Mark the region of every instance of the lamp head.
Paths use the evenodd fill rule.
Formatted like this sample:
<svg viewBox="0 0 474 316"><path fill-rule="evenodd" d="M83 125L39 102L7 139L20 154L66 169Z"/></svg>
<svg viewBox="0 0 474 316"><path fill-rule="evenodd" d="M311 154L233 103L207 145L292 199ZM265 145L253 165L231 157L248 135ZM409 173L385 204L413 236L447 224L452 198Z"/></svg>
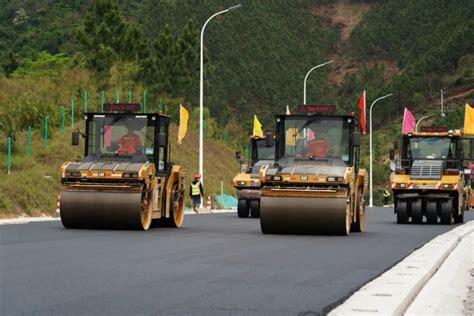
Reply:
<svg viewBox="0 0 474 316"><path fill-rule="evenodd" d="M239 4L228 8L227 11L228 12L229 12L236 9L240 8L240 7L243 5Z"/></svg>

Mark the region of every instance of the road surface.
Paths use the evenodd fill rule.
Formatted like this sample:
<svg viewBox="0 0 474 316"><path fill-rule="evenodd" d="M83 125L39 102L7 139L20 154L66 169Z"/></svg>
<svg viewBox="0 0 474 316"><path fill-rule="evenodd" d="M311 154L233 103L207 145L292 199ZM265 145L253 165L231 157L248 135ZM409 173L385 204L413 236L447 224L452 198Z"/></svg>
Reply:
<svg viewBox="0 0 474 316"><path fill-rule="evenodd" d="M129 231L67 230L58 222L49 222L0 226L0 315L33 314L37 315L72 314L128 315L133 314L216 315L243 314L294 315L301 314L310 315L323 313L420 246L434 237L455 227L439 225L396 225L393 209L375 207L367 212L367 233L353 233L349 237L335 236L311 236L261 235L258 219L239 219L234 213L187 216L181 229L153 229L147 232ZM474 212L467 212L466 220L474 219Z"/></svg>

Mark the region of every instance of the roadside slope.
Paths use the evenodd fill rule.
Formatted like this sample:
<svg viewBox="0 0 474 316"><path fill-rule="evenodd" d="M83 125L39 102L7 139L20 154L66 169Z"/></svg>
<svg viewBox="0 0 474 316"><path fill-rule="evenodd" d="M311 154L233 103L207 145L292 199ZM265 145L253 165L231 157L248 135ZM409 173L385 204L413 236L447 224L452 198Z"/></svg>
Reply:
<svg viewBox="0 0 474 316"><path fill-rule="evenodd" d="M51 135L48 146L44 146L42 138L42 131L33 131L33 142L31 159L27 159L26 142L26 133L19 133L13 157L12 173L6 177L6 146L4 142L0 143L1 176L0 181L0 218L17 217L18 215L37 216L44 214L50 215L54 213L56 200L60 190L60 166L63 162L73 160L82 155L82 146L74 147L70 145L70 130L62 136L58 129L53 129ZM234 193L230 183L232 178L238 171L238 165L235 161L232 149L214 140L205 139L205 194L218 193L221 187L221 179L224 183L224 192ZM189 132L182 145L176 145L177 133L177 127L173 124L170 129L171 157L172 161L183 166L187 174L187 183L190 183L192 176L198 171L198 134L193 131Z"/></svg>

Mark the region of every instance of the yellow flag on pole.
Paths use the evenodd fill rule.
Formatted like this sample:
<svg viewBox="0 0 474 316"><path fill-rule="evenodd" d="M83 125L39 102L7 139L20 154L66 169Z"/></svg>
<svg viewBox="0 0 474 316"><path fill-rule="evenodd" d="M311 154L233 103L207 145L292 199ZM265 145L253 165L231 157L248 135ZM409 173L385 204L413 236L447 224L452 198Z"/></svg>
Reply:
<svg viewBox="0 0 474 316"><path fill-rule="evenodd" d="M189 119L189 114L185 107L183 107L180 103L180 121L179 126L177 143L180 144L185 137L187 132L188 121Z"/></svg>
<svg viewBox="0 0 474 316"><path fill-rule="evenodd" d="M474 135L474 108L472 108L467 102L466 104L465 112L464 127L464 131L463 129L464 134Z"/></svg>
<svg viewBox="0 0 474 316"><path fill-rule="evenodd" d="M262 129L262 125L258 119L256 115L254 115L254 123L253 132L253 136L257 136L263 138L264 136Z"/></svg>

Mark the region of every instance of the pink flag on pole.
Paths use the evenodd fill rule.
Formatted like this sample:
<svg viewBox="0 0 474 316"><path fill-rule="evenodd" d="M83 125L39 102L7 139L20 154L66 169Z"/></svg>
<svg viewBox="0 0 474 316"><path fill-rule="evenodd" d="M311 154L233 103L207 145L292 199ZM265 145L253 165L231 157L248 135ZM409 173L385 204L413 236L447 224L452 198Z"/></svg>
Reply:
<svg viewBox="0 0 474 316"><path fill-rule="evenodd" d="M315 140L316 136L315 138L315 133L310 129L308 129L307 134L307 141L311 141Z"/></svg>
<svg viewBox="0 0 474 316"><path fill-rule="evenodd" d="M412 113L406 108L404 110L404 116L403 120L402 133L415 132L416 124L416 120Z"/></svg>

